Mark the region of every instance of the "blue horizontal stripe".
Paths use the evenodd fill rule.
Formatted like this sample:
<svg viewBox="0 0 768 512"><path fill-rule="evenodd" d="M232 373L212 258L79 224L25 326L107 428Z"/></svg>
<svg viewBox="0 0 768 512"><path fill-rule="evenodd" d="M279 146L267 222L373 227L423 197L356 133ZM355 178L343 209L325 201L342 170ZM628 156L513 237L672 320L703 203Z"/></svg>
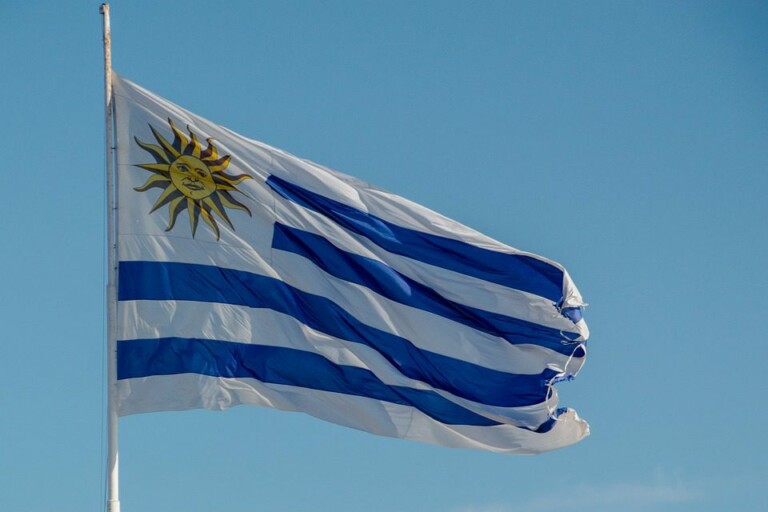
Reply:
<svg viewBox="0 0 768 512"><path fill-rule="evenodd" d="M472 412L442 397L435 392L385 384L369 370L357 367L338 365L317 354L288 348L245 344L203 339L161 338L122 341L118 343L118 380L153 376L191 373L223 378L251 378L269 384L280 384L363 397L414 407L442 423L461 425L491 426L499 423Z"/></svg>
<svg viewBox="0 0 768 512"><path fill-rule="evenodd" d="M508 287L538 295L559 303L563 296L562 286L564 274L560 268L527 255L503 253L482 248L460 241L399 226L375 216L308 190L273 175L267 179L267 184L281 196L302 206L324 215L345 229L365 237L387 251L432 265Z"/></svg>
<svg viewBox="0 0 768 512"><path fill-rule="evenodd" d="M175 263L129 261L120 263L118 300L179 300L220 303L270 309L293 317L312 328L338 338L366 345L376 350L404 375L473 401L496 406L525 406L543 402L546 397L546 383L558 373L549 369L535 375L517 375L490 369L465 361L419 349L406 339L362 323L328 298L303 292L277 279L241 271L204 265Z"/></svg>
<svg viewBox="0 0 768 512"><path fill-rule="evenodd" d="M513 344L533 344L545 347L566 355L573 353L575 347L574 343L561 335L561 331L531 322L483 310L449 300L431 288L400 273L379 261L339 249L323 237L281 224L275 224L272 244L273 248L294 253L307 258L326 272L341 279L364 286L393 301L441 316L480 331L503 338Z"/></svg>

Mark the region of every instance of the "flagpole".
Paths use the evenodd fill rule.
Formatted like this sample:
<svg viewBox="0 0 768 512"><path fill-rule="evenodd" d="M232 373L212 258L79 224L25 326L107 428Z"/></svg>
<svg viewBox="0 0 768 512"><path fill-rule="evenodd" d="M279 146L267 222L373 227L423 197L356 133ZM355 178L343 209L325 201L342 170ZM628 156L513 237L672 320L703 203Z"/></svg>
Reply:
<svg viewBox="0 0 768 512"><path fill-rule="evenodd" d="M108 2L99 7L103 18L104 66L105 74L105 95L106 173L108 269L107 300L107 448L107 512L120 512L118 468L118 418L116 408L116 339L115 322L117 307L116 282L115 203L113 152L113 110L110 21Z"/></svg>

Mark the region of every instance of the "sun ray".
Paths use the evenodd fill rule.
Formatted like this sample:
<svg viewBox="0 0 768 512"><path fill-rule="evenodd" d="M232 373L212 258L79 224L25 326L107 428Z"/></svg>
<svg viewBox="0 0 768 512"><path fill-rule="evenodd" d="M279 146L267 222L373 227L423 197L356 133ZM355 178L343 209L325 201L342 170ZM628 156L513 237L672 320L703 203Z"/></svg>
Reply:
<svg viewBox="0 0 768 512"><path fill-rule="evenodd" d="M221 239L220 238L220 232L217 224L211 213L201 207L201 215L203 219L211 228L214 232L217 240Z"/></svg>
<svg viewBox="0 0 768 512"><path fill-rule="evenodd" d="M152 213L158 209L166 204L177 196L177 194L181 194L181 192L170 184L161 194L149 212Z"/></svg>
<svg viewBox="0 0 768 512"><path fill-rule="evenodd" d="M216 195L212 195L202 201L203 206L208 208L206 210L216 213L230 228L235 229L231 222L229 218L220 201L219 202Z"/></svg>
<svg viewBox="0 0 768 512"><path fill-rule="evenodd" d="M179 154L183 154L185 149L188 144L188 140L186 136L174 125L172 120L169 117L168 120L169 124L174 134L173 146Z"/></svg>
<svg viewBox="0 0 768 512"><path fill-rule="evenodd" d="M152 188L159 188L166 187L171 180L166 176L155 174L150 177L142 186L133 189L140 192L144 192Z"/></svg>
<svg viewBox="0 0 768 512"><path fill-rule="evenodd" d="M170 201L169 206L169 221L168 225L165 230L167 232L171 230L175 225L177 219L179 215L187 206L184 195L180 195L174 199Z"/></svg>
<svg viewBox="0 0 768 512"><path fill-rule="evenodd" d="M225 169L228 165L231 159L230 155L227 155L214 161L208 162L207 165L211 172L219 172Z"/></svg>
<svg viewBox="0 0 768 512"><path fill-rule="evenodd" d="M252 177L248 175L244 174L233 176L219 173L215 175L214 180L218 183L225 183L233 186L241 183L247 179L252 179Z"/></svg>
<svg viewBox="0 0 768 512"><path fill-rule="evenodd" d="M224 184L218 183L217 184L217 190L220 191L239 191L236 187Z"/></svg>
<svg viewBox="0 0 768 512"><path fill-rule="evenodd" d="M188 154L196 158L200 159L201 146L195 134L190 130L188 125L187 128L190 134L190 142L183 153Z"/></svg>
<svg viewBox="0 0 768 512"><path fill-rule="evenodd" d="M198 224L199 219L200 209L198 202L191 198L187 198L187 209L193 238L195 236Z"/></svg>
<svg viewBox="0 0 768 512"><path fill-rule="evenodd" d="M171 143L170 143L150 125L151 130L157 141L162 147L168 155L174 159L177 159L181 154L175 149Z"/></svg>
<svg viewBox="0 0 768 512"><path fill-rule="evenodd" d="M152 172L165 174L166 176L169 175L169 165L167 164L155 163L157 164L139 164L136 166Z"/></svg>
<svg viewBox="0 0 768 512"><path fill-rule="evenodd" d="M213 144L213 138L207 138L206 141L208 143L208 147L202 152L200 158L204 160L214 160L218 159L218 152L217 148Z"/></svg>
<svg viewBox="0 0 768 512"><path fill-rule="evenodd" d="M231 209L237 209L246 212L249 216L253 216L252 215L251 211L244 205L238 201L227 192L225 190L219 194L219 198L220 198L223 205Z"/></svg>
<svg viewBox="0 0 768 512"><path fill-rule="evenodd" d="M134 138L137 144L143 149L151 154L155 159L157 164L170 164L170 161L164 150L160 147L155 145L144 143L134 136Z"/></svg>

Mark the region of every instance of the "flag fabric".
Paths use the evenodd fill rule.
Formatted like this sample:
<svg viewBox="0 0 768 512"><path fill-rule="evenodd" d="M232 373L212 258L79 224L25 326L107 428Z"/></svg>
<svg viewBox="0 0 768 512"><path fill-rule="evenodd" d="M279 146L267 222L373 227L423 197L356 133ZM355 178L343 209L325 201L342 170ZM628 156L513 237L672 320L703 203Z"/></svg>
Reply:
<svg viewBox="0 0 768 512"><path fill-rule="evenodd" d="M584 363L588 330L581 316L583 300L563 266L545 258L514 249L397 195L240 135L193 114L115 74L114 91L117 155L118 312L117 317L117 409L120 415L197 408L221 410L244 403L303 412L328 421L377 434L444 445L512 453L536 453L569 445L589 434L588 425L571 409L559 408L555 383L574 376Z"/></svg>

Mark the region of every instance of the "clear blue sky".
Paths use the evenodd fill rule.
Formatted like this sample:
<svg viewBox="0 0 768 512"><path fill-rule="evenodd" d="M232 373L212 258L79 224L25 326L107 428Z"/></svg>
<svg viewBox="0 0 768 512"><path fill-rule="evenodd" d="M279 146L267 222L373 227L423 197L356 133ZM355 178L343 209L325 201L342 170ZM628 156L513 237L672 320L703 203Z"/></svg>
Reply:
<svg viewBox="0 0 768 512"><path fill-rule="evenodd" d="M638 511L756 512L767 510L768 444L764 369L768 354L764 324L768 315L768 3L747 1L629 2L287 1L229 2L218 8L204 1L116 0L112 5L114 68L124 76L193 111L241 133L392 190L512 245L564 263L590 305L586 314L592 333L587 364L575 382L559 385L562 404L576 408L592 425L592 436L576 446L531 458L442 448L372 436L300 415L259 408L140 415L121 420L122 500L123 511L503 512ZM0 5L0 146L3 150L0 306L0 510L9 512L100 511L103 498L104 218L103 91L100 2L5 2Z"/></svg>

